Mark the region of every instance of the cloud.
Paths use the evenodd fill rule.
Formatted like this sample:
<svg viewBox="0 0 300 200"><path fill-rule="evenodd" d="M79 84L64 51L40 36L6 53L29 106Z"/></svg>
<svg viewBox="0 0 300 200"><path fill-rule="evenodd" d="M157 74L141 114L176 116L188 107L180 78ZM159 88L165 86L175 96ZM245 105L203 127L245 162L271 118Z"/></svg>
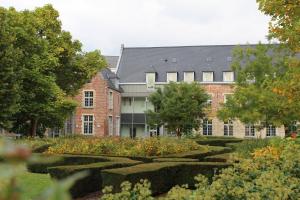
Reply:
<svg viewBox="0 0 300 200"><path fill-rule="evenodd" d="M258 7L255 1L243 0L212 0L208 1L198 0L75 0L71 1L67 0L41 0L37 1L31 0L1 0L0 5L7 7L12 6L18 9L30 9L50 3L59 11L61 20L64 28L72 33L73 37L80 40L84 45L84 50L100 49L106 55L118 55L122 42L127 46L157 46L190 45L225 44L231 44L256 43L260 41L266 42L266 38L269 18L265 16L258 11Z"/></svg>

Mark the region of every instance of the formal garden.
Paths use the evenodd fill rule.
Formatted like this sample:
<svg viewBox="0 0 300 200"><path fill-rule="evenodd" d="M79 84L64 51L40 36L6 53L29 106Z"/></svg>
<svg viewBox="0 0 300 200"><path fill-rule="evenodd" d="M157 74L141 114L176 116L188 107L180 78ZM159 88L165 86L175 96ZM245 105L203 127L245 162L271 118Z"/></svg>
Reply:
<svg viewBox="0 0 300 200"><path fill-rule="evenodd" d="M45 189L47 196L54 192L54 197L44 199L55 199L57 194L66 195L70 192L72 198L78 198L96 192L100 199L212 199L246 199L268 197L268 199L298 199L300 192L300 138L294 139L289 138L285 139L278 138L266 139L241 139L226 137L213 137L175 138L156 137L143 139L136 139L108 137L103 138L83 137L67 137L69 138L45 139L24 139L9 141L1 139L1 159L5 161L1 163L1 168L6 167L5 173L0 174L2 180L0 190L0 199L10 199L11 195L15 195L20 191L20 199L39 199ZM74 180L69 180L72 175ZM10 165L14 167L7 168Z"/></svg>

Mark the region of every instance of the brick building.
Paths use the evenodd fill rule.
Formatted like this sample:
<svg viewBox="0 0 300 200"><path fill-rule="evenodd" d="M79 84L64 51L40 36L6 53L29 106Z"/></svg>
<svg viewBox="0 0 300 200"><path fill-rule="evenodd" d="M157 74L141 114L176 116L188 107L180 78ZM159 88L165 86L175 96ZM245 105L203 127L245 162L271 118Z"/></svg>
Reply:
<svg viewBox="0 0 300 200"><path fill-rule="evenodd" d="M147 118L144 112L148 109L153 109L153 105L148 101L148 96L155 91L155 88L162 87L170 81L177 82L196 82L203 86L211 97L210 102L212 106L212 111L208 117L203 122L202 128L198 133L203 135L245 137L265 137L278 136L283 137L285 134L284 127L277 127L271 126L258 132L251 123L246 125L238 121L230 121L224 122L219 120L216 116L216 112L226 100L226 97L234 92L235 73L231 71L232 51L235 45L212 45L210 46L192 46L158 47L126 47L122 46L120 58L117 68L117 74L120 79L120 88L122 88L121 121L121 136L142 137L146 137L152 134L166 135L169 134L168 130L163 126L151 130L147 124ZM252 45L242 45L241 48L250 47Z"/></svg>
<svg viewBox="0 0 300 200"><path fill-rule="evenodd" d="M97 73L90 81L91 82L85 84L74 98L78 105L73 115L67 120L66 120L64 128L60 129L52 129L48 130L48 136L53 137L61 135L68 135L77 134L98 136L119 135L120 129L120 110L121 96L118 82L118 78L115 73L111 72L116 68L118 57L116 56L109 56L104 58L106 58L108 65L108 67Z"/></svg>

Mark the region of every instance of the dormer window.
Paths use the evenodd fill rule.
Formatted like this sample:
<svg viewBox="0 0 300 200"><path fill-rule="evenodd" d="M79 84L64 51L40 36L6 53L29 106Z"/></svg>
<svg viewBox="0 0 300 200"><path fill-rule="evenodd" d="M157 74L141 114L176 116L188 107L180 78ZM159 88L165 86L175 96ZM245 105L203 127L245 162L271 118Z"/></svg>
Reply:
<svg viewBox="0 0 300 200"><path fill-rule="evenodd" d="M233 82L234 80L234 72L228 71L227 72L223 72L223 81L226 82Z"/></svg>
<svg viewBox="0 0 300 200"><path fill-rule="evenodd" d="M167 80L168 84L170 82L177 82L177 72L167 72Z"/></svg>
<svg viewBox="0 0 300 200"><path fill-rule="evenodd" d="M212 72L203 72L202 77L203 82L213 82L214 80L214 73Z"/></svg>
<svg viewBox="0 0 300 200"><path fill-rule="evenodd" d="M155 85L155 83L156 79L155 81L156 76L155 72L148 72L150 73L146 73L146 79L147 89L154 89Z"/></svg>
<svg viewBox="0 0 300 200"><path fill-rule="evenodd" d="M184 72L184 82L185 82L189 83L194 82L194 77L195 79L194 74L194 72Z"/></svg>

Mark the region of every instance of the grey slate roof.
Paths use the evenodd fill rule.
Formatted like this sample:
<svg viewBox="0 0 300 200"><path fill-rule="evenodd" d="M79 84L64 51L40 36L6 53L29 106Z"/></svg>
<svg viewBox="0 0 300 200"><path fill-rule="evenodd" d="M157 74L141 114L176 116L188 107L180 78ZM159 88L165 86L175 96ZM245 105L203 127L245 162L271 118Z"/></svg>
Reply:
<svg viewBox="0 0 300 200"><path fill-rule="evenodd" d="M122 53L117 74L120 79L120 83L145 82L146 79L145 72L157 72L156 82L166 82L166 76L167 72L178 72L178 81L183 81L183 72L188 71L195 71L195 81L202 81L202 71L214 71L214 81L221 82L223 78L223 71L231 71L231 64L230 57L232 57L232 50L238 45L213 45L209 46L185 46L163 47L124 47ZM241 45L241 48L253 46L254 45Z"/></svg>
<svg viewBox="0 0 300 200"><path fill-rule="evenodd" d="M116 87L116 82L118 85L118 78L116 74L112 72L109 68L105 68L100 72L104 80L106 80L108 84L108 87L114 90L121 91L120 89Z"/></svg>
<svg viewBox="0 0 300 200"><path fill-rule="evenodd" d="M107 67L110 68L116 68L117 66L118 61L119 57L120 56L104 56L105 59L108 65Z"/></svg>

